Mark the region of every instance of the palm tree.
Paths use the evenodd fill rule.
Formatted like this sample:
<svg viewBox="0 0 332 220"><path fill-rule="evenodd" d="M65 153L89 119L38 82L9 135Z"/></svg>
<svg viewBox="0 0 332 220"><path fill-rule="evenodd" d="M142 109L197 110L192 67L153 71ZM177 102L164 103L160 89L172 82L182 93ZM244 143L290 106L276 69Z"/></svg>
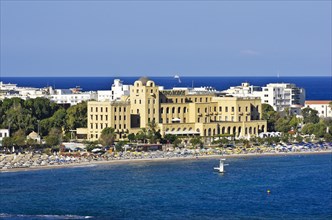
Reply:
<svg viewBox="0 0 332 220"><path fill-rule="evenodd" d="M148 131L147 136L149 140L150 143L156 143L156 142L158 138L158 134L157 136L158 130L157 132L158 126L158 124L154 121L156 120L152 120L152 121L148 123Z"/></svg>

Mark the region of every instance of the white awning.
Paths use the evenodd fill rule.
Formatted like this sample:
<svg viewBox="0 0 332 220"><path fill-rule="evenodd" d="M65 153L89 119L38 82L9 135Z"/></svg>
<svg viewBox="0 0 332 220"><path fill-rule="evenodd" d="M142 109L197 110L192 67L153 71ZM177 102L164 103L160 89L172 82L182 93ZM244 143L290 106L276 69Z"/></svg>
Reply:
<svg viewBox="0 0 332 220"><path fill-rule="evenodd" d="M179 118L173 118L172 121L181 121L181 119Z"/></svg>
<svg viewBox="0 0 332 220"><path fill-rule="evenodd" d="M189 135L196 134L200 134L200 132L192 131L166 131L165 134L180 135Z"/></svg>

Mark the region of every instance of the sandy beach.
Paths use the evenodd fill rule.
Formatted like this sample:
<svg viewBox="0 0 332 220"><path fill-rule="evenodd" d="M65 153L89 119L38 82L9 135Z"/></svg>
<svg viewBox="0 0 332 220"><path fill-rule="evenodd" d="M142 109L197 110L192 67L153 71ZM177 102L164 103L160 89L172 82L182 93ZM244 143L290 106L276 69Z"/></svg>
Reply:
<svg viewBox="0 0 332 220"><path fill-rule="evenodd" d="M188 156L184 156L164 158L154 158L132 159L116 159L110 160L92 161L88 162L72 163L57 165L33 166L26 168L18 168L4 169L0 169L0 173L32 171L36 170L55 169L70 168L92 166L106 164L117 164L115 165L124 164L142 163L151 162L165 162L169 161L188 160L210 159L217 158L215 159L224 158L231 158L254 157L277 156L307 155L320 154L332 154L332 150L322 150L320 151L312 151L294 152L290 152L268 153L270 152L262 153L251 153L241 154L219 155L208 155Z"/></svg>

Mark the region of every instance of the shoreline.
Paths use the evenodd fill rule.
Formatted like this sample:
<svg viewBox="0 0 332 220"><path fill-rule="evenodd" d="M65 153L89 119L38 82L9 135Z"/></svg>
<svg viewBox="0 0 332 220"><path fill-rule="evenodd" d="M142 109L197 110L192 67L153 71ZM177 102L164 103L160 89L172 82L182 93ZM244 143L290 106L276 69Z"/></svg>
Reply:
<svg viewBox="0 0 332 220"><path fill-rule="evenodd" d="M283 153L285 152L275 153L253 153L241 154L219 155L203 155L195 156L181 157L159 158L154 158L132 159L108 160L96 161L77 163L63 164L59 165L37 166L26 168L15 168L0 170L0 173L18 172L33 171L54 169L75 168L100 165L109 164L113 164L117 165L122 164L127 164L147 162L163 162L168 161L191 160L205 159L222 158L232 158L251 157L255 157L278 156L287 156L304 155L327 154L332 154L332 150L328 150L324 151L295 152L291 152Z"/></svg>

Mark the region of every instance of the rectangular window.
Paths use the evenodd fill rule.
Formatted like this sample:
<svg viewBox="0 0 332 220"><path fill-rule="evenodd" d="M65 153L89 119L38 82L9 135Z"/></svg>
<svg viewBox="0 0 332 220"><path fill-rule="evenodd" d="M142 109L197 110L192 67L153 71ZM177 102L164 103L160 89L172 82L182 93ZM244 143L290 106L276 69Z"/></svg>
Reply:
<svg viewBox="0 0 332 220"><path fill-rule="evenodd" d="M103 115L101 115L100 118L100 120L103 120Z"/></svg>
<svg viewBox="0 0 332 220"><path fill-rule="evenodd" d="M95 120L98 120L98 115L95 115Z"/></svg>
<svg viewBox="0 0 332 220"><path fill-rule="evenodd" d="M232 112L234 112L234 107L231 107Z"/></svg>
<svg viewBox="0 0 332 220"><path fill-rule="evenodd" d="M126 129L126 124L124 124L124 129Z"/></svg>
<svg viewBox="0 0 332 220"><path fill-rule="evenodd" d="M100 128L103 129L103 124L100 124Z"/></svg>
<svg viewBox="0 0 332 220"><path fill-rule="evenodd" d="M126 116L124 116L124 122L126 120Z"/></svg>
<svg viewBox="0 0 332 220"><path fill-rule="evenodd" d="M91 107L91 112L93 112L93 107Z"/></svg>
<svg viewBox="0 0 332 220"><path fill-rule="evenodd" d="M90 127L92 130L93 128L93 124L91 122Z"/></svg>
<svg viewBox="0 0 332 220"><path fill-rule="evenodd" d="M228 112L228 107L225 107L225 112Z"/></svg>
<svg viewBox="0 0 332 220"><path fill-rule="evenodd" d="M219 111L221 112L222 111L222 107L220 105L219 107Z"/></svg>
<svg viewBox="0 0 332 220"><path fill-rule="evenodd" d="M114 106L114 112L118 111L117 110L116 106L115 108Z"/></svg>
<svg viewBox="0 0 332 220"><path fill-rule="evenodd" d="M114 120L116 120L116 116L114 116Z"/></svg>
<svg viewBox="0 0 332 220"><path fill-rule="evenodd" d="M119 124L119 129L121 129L121 124Z"/></svg>
<svg viewBox="0 0 332 220"><path fill-rule="evenodd" d="M237 111L241 112L241 107L238 107L239 110Z"/></svg>
<svg viewBox="0 0 332 220"><path fill-rule="evenodd" d="M98 107L96 107L96 112L98 112Z"/></svg>
<svg viewBox="0 0 332 220"><path fill-rule="evenodd" d="M107 122L108 118L108 115L105 115L105 119Z"/></svg>
<svg viewBox="0 0 332 220"><path fill-rule="evenodd" d="M90 115L90 119L93 120L93 115Z"/></svg>
<svg viewBox="0 0 332 220"><path fill-rule="evenodd" d="M103 112L103 107L99 108L101 109L101 112Z"/></svg>
<svg viewBox="0 0 332 220"><path fill-rule="evenodd" d="M98 128L98 124L96 122L95 127L97 130Z"/></svg>
<svg viewBox="0 0 332 220"><path fill-rule="evenodd" d="M115 129L117 129L117 125L115 123L114 128Z"/></svg>
<svg viewBox="0 0 332 220"><path fill-rule="evenodd" d="M119 120L121 120L121 114L119 117Z"/></svg>
<svg viewBox="0 0 332 220"><path fill-rule="evenodd" d="M106 112L108 112L108 108L106 106L105 111Z"/></svg>
<svg viewBox="0 0 332 220"><path fill-rule="evenodd" d="M124 106L123 111L126 112L126 107L125 108Z"/></svg>

